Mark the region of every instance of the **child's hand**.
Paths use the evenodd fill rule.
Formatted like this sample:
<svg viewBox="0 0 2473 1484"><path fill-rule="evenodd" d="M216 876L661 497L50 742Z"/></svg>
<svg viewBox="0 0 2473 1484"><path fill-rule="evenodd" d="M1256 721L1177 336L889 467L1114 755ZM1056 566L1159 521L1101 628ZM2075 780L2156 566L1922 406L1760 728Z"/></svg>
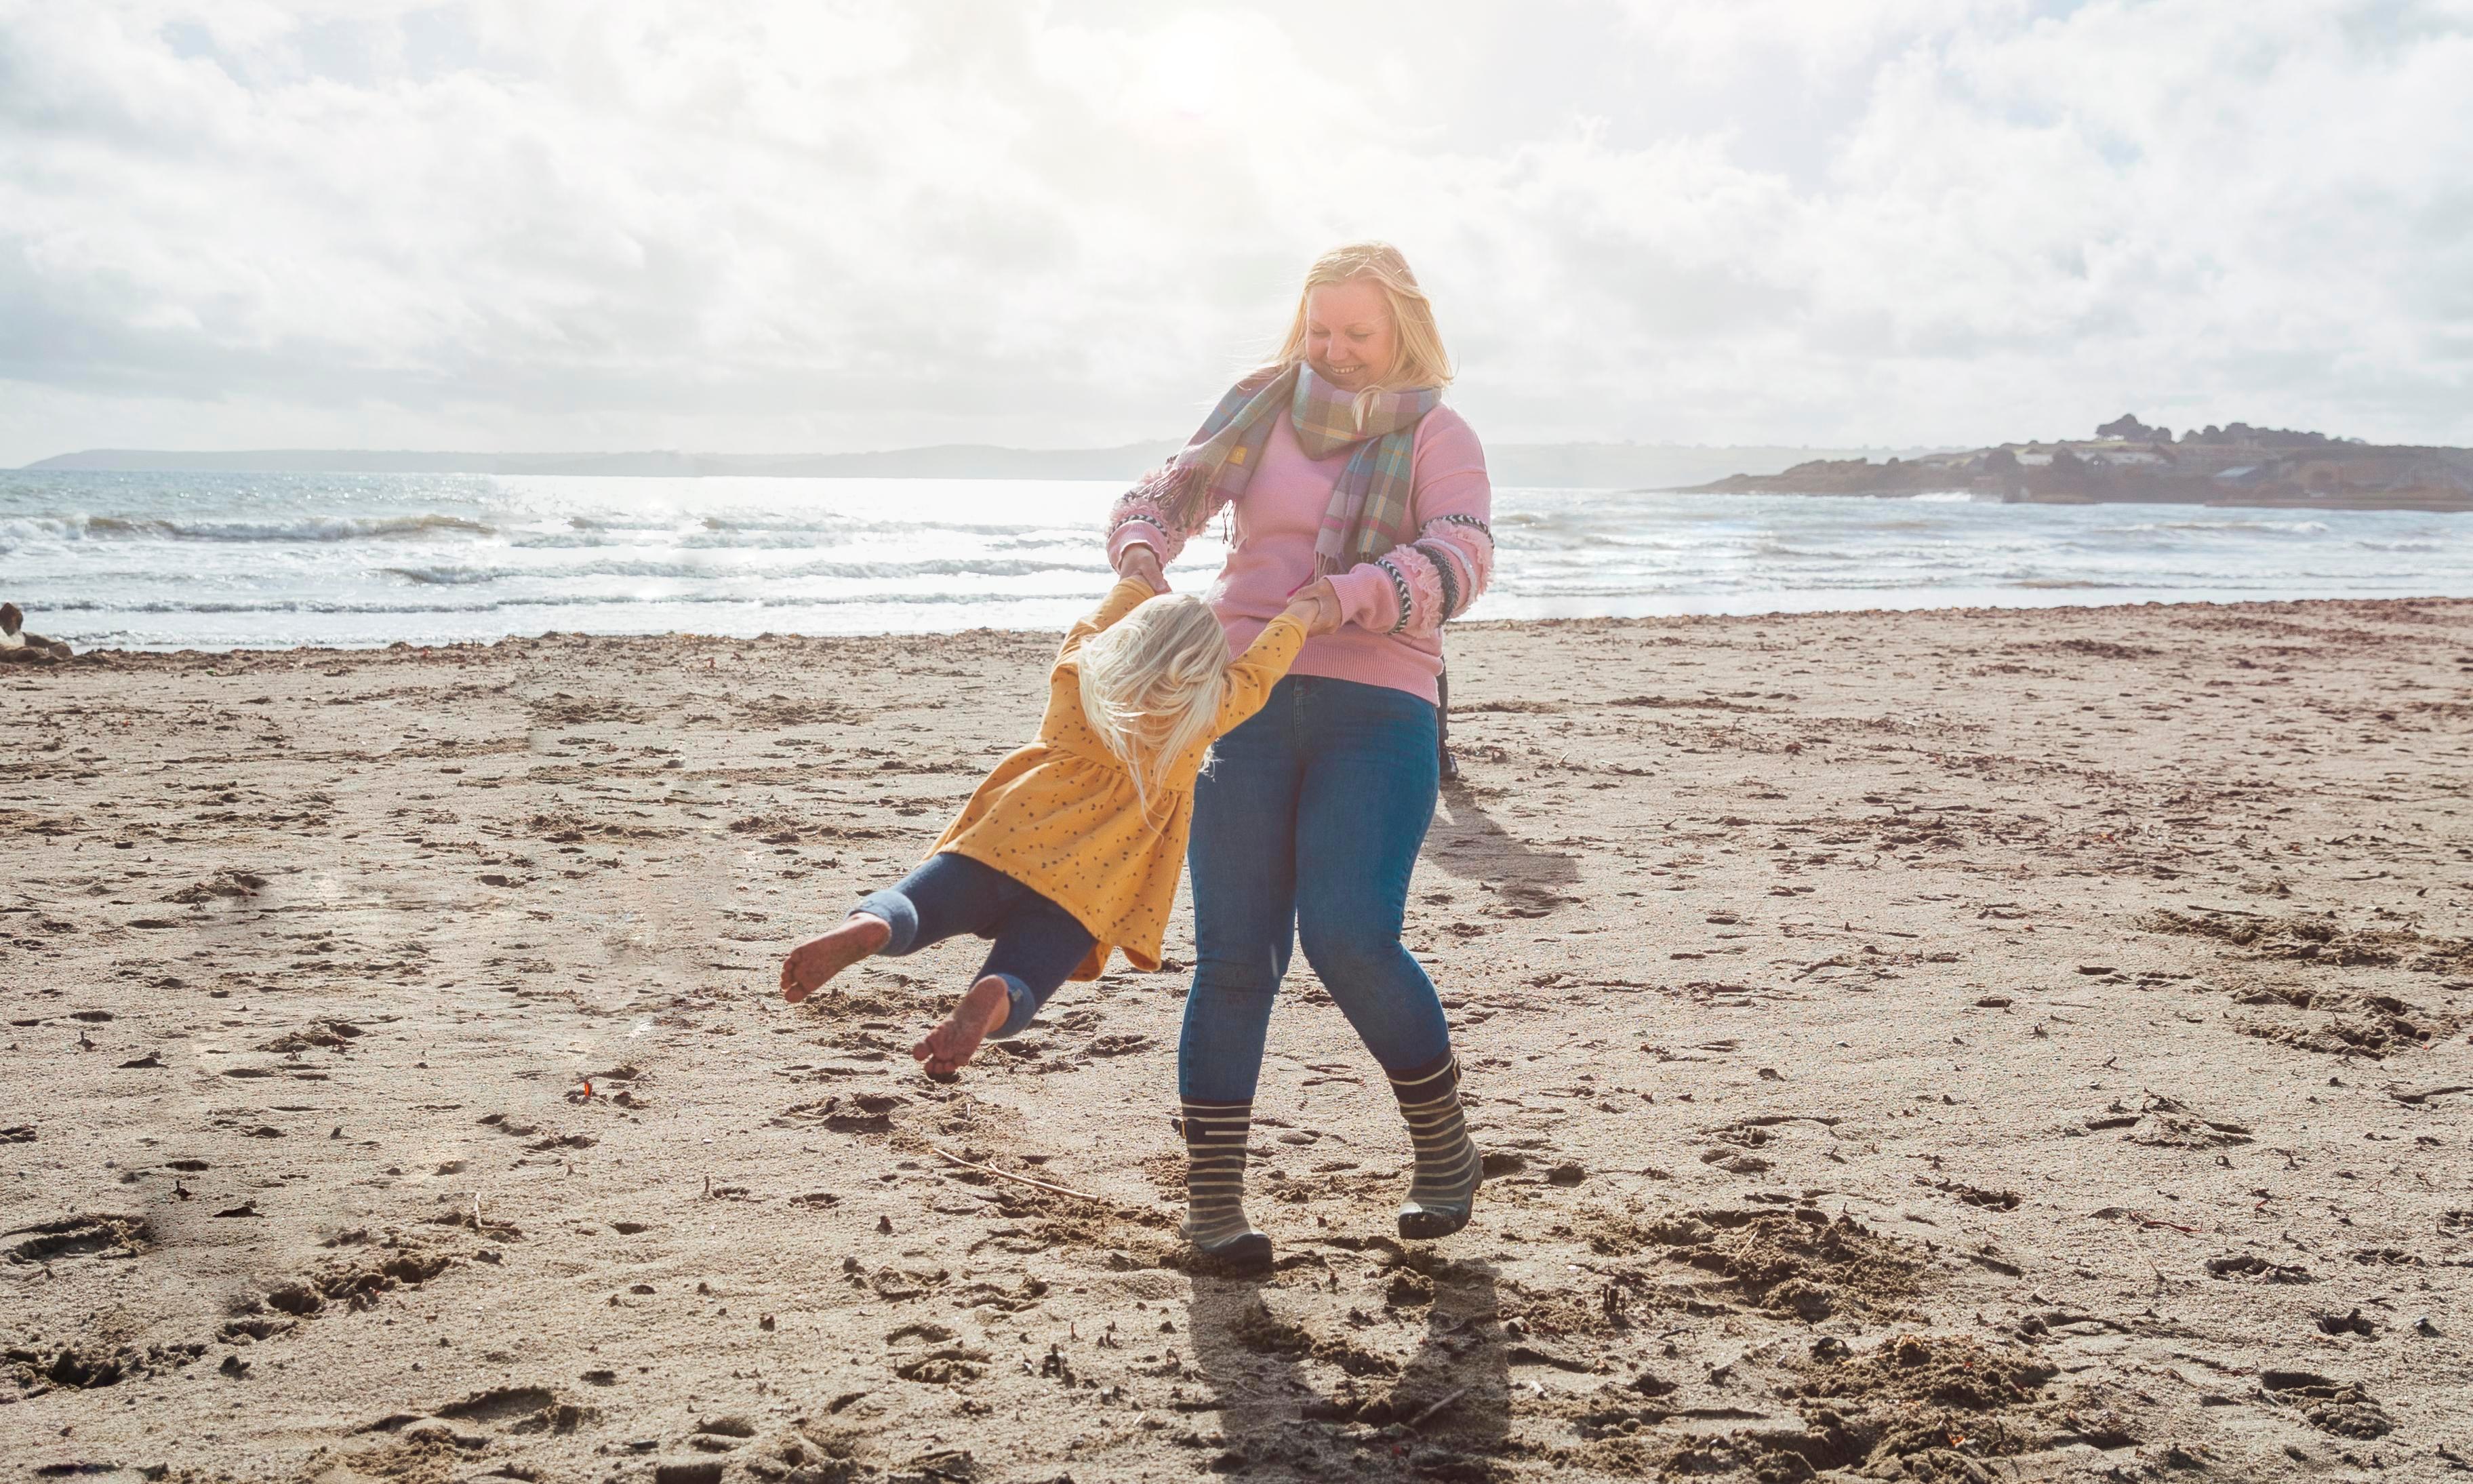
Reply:
<svg viewBox="0 0 2473 1484"><path fill-rule="evenodd" d="M1309 636L1333 633L1343 625L1343 613L1339 598L1328 578L1322 578L1302 588L1290 597L1285 612L1300 623Z"/></svg>

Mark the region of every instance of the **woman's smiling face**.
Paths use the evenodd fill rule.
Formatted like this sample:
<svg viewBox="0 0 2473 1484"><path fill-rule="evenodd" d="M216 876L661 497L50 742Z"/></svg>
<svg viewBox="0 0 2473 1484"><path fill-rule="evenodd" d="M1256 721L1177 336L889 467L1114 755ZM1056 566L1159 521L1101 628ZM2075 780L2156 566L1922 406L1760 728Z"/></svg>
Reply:
<svg viewBox="0 0 2473 1484"><path fill-rule="evenodd" d="M1316 285L1308 294L1306 351L1311 370L1338 390L1353 393L1380 383L1390 371L1396 358L1396 332L1383 293L1372 278L1356 278L1338 283Z"/></svg>

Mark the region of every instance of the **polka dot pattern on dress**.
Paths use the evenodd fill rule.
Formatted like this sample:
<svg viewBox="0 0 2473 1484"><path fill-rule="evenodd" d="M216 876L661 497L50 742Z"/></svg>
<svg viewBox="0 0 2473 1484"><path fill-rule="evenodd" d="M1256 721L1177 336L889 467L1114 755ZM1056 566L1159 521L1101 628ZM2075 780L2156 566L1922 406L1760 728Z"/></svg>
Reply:
<svg viewBox="0 0 2473 1484"><path fill-rule="evenodd" d="M1132 579L1116 586L1098 610L1070 631L1050 672L1050 697L1036 740L998 762L930 851L956 851L1000 871L1063 906L1092 934L1096 945L1071 978L1094 979L1117 948L1140 969L1156 970L1189 837L1194 783L1210 744L1259 711L1304 644L1305 630L1288 617L1276 618L1230 666L1228 686L1210 732L1168 769L1166 808L1146 819L1132 776L1086 724L1074 658L1081 646L1153 594L1147 584Z"/></svg>

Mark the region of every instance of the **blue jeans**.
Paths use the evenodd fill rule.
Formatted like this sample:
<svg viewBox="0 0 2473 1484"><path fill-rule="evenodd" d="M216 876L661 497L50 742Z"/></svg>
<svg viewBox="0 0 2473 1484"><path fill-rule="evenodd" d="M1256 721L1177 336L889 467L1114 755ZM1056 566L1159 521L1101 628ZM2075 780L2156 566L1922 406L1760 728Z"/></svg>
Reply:
<svg viewBox="0 0 2473 1484"><path fill-rule="evenodd" d="M940 851L912 872L896 886L867 896L854 910L889 922L893 934L879 955L900 957L965 932L995 941L973 982L993 974L1005 980L1012 1009L995 1038L1017 1036L1095 945L1093 936L1062 906L1002 872L963 854Z"/></svg>
<svg viewBox="0 0 2473 1484"><path fill-rule="evenodd" d="M1197 785L1189 849L1196 927L1196 964L1180 1042L1179 1075L1182 1096L1204 1101L1248 1101L1255 1093L1274 996L1297 945L1375 1058L1388 1071L1432 1065L1449 1051L1448 1025L1431 981L1400 942L1406 894L1438 791L1438 724L1435 706L1403 690L1333 679L1291 676L1280 681L1263 709L1217 742L1215 767Z"/></svg>

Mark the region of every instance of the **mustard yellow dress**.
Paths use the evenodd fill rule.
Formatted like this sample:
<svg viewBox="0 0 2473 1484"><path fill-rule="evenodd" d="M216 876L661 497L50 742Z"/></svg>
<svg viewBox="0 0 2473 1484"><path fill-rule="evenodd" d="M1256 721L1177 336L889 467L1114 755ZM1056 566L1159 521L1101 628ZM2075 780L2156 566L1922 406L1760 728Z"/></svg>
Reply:
<svg viewBox="0 0 2473 1484"><path fill-rule="evenodd" d="M1273 620L1229 666L1227 687L1206 740L1194 744L1166 770L1164 795L1153 794L1147 820L1131 773L1089 727L1081 706L1077 657L1081 647L1154 594L1147 583L1131 579L1116 584L1098 610L1070 631L1050 672L1048 703L1036 740L1005 757L979 786L930 853L957 852L1002 872L1061 905L1092 933L1096 945L1069 978L1097 978L1116 947L1139 969L1155 971L1187 850L1196 777L1210 743L1258 712L1308 637L1301 624L1285 614Z"/></svg>

